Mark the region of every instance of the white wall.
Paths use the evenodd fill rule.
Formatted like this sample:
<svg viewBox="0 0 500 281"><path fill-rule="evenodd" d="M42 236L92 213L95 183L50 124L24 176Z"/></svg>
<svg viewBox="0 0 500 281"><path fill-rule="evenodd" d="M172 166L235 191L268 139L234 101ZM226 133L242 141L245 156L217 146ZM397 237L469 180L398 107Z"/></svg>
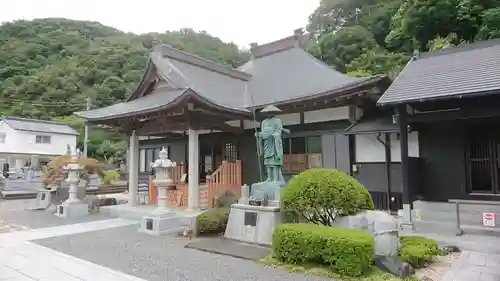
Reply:
<svg viewBox="0 0 500 281"><path fill-rule="evenodd" d="M357 163L376 162L385 162L385 148L383 144L378 141L375 134L362 134L355 136L355 151L356 159L355 159ZM391 162L401 162L401 157L400 142L397 138L396 133L391 133ZM412 132L409 136L408 144L409 154L410 157L419 157L418 132ZM384 140L384 134L381 135L381 140Z"/></svg>
<svg viewBox="0 0 500 281"><path fill-rule="evenodd" d="M343 106L345 107L330 108L312 111L304 111L304 123L314 123L331 121L344 120L349 120L349 106ZM277 116L281 119L284 126L296 125L300 124L300 113L294 113L290 114L283 114ZM255 128L254 122L249 120L244 120L244 129L251 129ZM260 122L256 122L257 125L260 126Z"/></svg>
<svg viewBox="0 0 500 281"><path fill-rule="evenodd" d="M16 131L2 121L0 121L0 133L6 134L5 143L0 143L0 153L32 154L39 155L59 155L63 154L68 144L74 149L76 147L77 139L77 135L67 135L44 133L40 133L25 131ZM51 135L51 144L36 144L36 135Z"/></svg>
<svg viewBox="0 0 500 281"><path fill-rule="evenodd" d="M304 112L304 123L313 123L329 121L340 120L344 120L349 119L349 107L347 106L343 106L345 107L331 108L313 111L310 111Z"/></svg>

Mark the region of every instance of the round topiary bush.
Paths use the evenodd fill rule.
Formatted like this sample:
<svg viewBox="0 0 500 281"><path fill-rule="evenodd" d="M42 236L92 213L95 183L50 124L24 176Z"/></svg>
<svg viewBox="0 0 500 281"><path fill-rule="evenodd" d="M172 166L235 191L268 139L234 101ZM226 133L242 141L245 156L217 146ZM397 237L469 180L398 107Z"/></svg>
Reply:
<svg viewBox="0 0 500 281"><path fill-rule="evenodd" d="M318 168L305 171L291 179L281 192L281 199L282 209L285 213L287 217L296 217L316 224L331 225L338 215L345 215L354 214L363 210L370 210L374 208L373 202L370 194L362 184L352 177L343 172L333 169Z"/></svg>

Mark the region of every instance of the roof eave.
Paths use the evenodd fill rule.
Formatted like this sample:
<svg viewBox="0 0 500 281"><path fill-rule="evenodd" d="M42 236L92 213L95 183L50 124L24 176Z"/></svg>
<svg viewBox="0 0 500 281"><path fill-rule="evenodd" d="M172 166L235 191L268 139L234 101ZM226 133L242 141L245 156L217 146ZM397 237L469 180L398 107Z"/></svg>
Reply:
<svg viewBox="0 0 500 281"><path fill-rule="evenodd" d="M472 92L466 93L460 93L449 95L442 95L433 97L421 98L407 99L395 101L382 102L378 101L377 104L379 106L393 106L405 104L416 103L421 103L425 102L442 100L451 99L459 99L472 97L483 96L498 94L500 90L500 88L496 89L493 89L485 91Z"/></svg>
<svg viewBox="0 0 500 281"><path fill-rule="evenodd" d="M41 130L31 130L17 129L13 129L17 131L27 132L44 133L50 134L61 135L74 135L76 136L80 134L76 132L72 133L67 133L57 132Z"/></svg>
<svg viewBox="0 0 500 281"><path fill-rule="evenodd" d="M317 99L321 99L329 96L338 95L337 97L341 98L343 93L354 89L378 84L379 83L390 82L389 78L385 75L377 75L371 76L363 80L357 81L353 83L337 88L324 92L311 94L297 98L292 99L284 101L280 101L261 105L256 105L255 108L262 108L268 105L283 106L288 106L293 104L316 100Z"/></svg>
<svg viewBox="0 0 500 281"><path fill-rule="evenodd" d="M203 103L218 110L245 116L251 116L251 112L247 110L242 110L221 105L214 102L205 98L192 89L185 89L179 96L170 102L157 107L147 109L133 112L130 112L102 117L94 118L90 117L85 114L86 111L75 112L74 114L85 119L90 123L95 122L106 121L144 114L147 114L179 106L192 100L198 101Z"/></svg>

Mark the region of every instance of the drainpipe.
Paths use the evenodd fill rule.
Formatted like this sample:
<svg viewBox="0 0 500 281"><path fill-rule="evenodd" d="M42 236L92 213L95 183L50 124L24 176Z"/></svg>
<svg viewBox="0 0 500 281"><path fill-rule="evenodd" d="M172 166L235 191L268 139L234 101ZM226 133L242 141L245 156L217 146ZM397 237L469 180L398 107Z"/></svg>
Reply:
<svg viewBox="0 0 500 281"><path fill-rule="evenodd" d="M390 133L387 132L383 135L385 135L385 141L381 140L381 134L382 133L378 132L376 138L383 146L384 144L385 152L385 168L386 172L387 188L386 198L388 211L391 212L391 204L392 200L391 195L392 191L391 190L391 173L390 169L391 157L391 148L390 137Z"/></svg>

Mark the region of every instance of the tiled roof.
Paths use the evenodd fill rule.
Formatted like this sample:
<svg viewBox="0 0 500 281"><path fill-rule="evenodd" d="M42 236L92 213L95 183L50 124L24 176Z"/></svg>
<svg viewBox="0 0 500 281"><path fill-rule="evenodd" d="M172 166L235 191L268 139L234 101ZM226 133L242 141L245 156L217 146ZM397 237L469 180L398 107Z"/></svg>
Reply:
<svg viewBox="0 0 500 281"><path fill-rule="evenodd" d="M199 57L173 48L167 45L158 45L151 54L147 70L138 88L126 102L90 111L74 113L89 120L109 119L123 115L154 110L160 107L168 107L170 103L181 99L186 95L194 95L201 100L219 108L246 114L255 106L264 106L270 104L278 105L291 100L295 101L305 99L348 89L356 88L358 84L369 84L381 79L381 76L358 78L350 77L338 72L316 59L300 48L301 36L296 35L263 45L251 47L253 58L249 62L236 69L223 66ZM151 83L151 74L153 70L170 85L169 90L161 91L155 90L142 96L146 87L146 83Z"/></svg>
<svg viewBox="0 0 500 281"><path fill-rule="evenodd" d="M25 131L40 132L57 134L78 135L76 131L67 125L58 122L41 120L21 118L19 117L2 117L1 120L8 124L12 129L16 130Z"/></svg>
<svg viewBox="0 0 500 281"><path fill-rule="evenodd" d="M425 53L418 55L408 63L401 73L378 101L380 105L415 102L433 99L460 97L477 94L487 93L500 90L500 40L491 40Z"/></svg>

